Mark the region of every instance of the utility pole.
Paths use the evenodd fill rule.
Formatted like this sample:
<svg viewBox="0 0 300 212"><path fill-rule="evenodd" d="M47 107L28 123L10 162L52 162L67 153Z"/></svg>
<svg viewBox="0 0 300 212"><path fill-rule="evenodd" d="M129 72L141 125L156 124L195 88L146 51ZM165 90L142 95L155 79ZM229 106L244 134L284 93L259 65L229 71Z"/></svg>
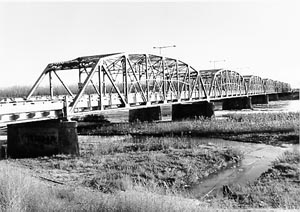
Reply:
<svg viewBox="0 0 300 212"><path fill-rule="evenodd" d="M165 48L169 48L176 47L176 45L171 45L173 46L161 46L153 47L153 49L159 49L159 53L161 56L161 50Z"/></svg>
<svg viewBox="0 0 300 212"><path fill-rule="evenodd" d="M214 67L215 70L215 64L219 62L226 62L226 60L213 60L208 62L213 63Z"/></svg>

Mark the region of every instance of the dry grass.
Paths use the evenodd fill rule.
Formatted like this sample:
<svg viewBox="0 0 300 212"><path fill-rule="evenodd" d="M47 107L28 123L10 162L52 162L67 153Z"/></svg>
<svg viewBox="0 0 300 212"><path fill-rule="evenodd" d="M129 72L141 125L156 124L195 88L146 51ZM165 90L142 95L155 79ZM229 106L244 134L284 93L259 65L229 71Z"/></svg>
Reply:
<svg viewBox="0 0 300 212"><path fill-rule="evenodd" d="M242 153L234 149L213 145L208 145L200 140L190 140L182 138L132 138L128 136L123 141L116 137L112 140L101 138L97 141L95 137L92 143L89 140L89 136L81 145L81 158L69 158L57 156L50 159L20 160L24 165L32 164L34 169L44 168L53 170L53 172L56 176L55 170L65 173L71 170L79 173L80 177L73 177L74 181L104 192L114 192L120 190L126 190L129 184L143 184L143 186L154 185L156 191L159 190L157 184L166 190L170 189L175 191L182 190L206 176L239 161L242 157ZM132 182L123 184L125 177L131 178Z"/></svg>
<svg viewBox="0 0 300 212"><path fill-rule="evenodd" d="M124 192L120 192L109 195L81 188L74 189L61 186L51 186L46 184L35 178L31 177L29 173L1 162L0 167L0 211L11 212L31 212L36 211L40 212L57 211L98 211L123 212L162 211L208 211L207 205L196 200L179 197L172 195L161 195L152 192L144 187L133 187Z"/></svg>
<svg viewBox="0 0 300 212"><path fill-rule="evenodd" d="M127 136L124 140L119 140L116 136L115 141L101 140L89 147L90 141L86 141L88 148L84 151L92 153L76 157L62 155L32 159L9 160L0 162L0 181L5 185L11 185L8 189L0 188L5 201L1 202L2 211L200 211L207 210L207 204L194 199L186 192L184 185L197 182L200 178L225 166L229 162L237 162L240 153L226 148L204 145L195 141L189 142L185 139L175 138L165 139L149 138L143 141L133 139ZM64 186L51 186L29 176L30 172L26 172L10 167L8 163L20 166L24 165L35 171L35 175L42 176L64 183ZM19 192L14 195L9 195L9 191L15 190ZM18 185L26 185L25 188Z"/></svg>
<svg viewBox="0 0 300 212"><path fill-rule="evenodd" d="M287 173L276 168L277 172L271 171L260 177L259 181L244 187L235 187L237 193L248 194L252 195L252 200L244 202L228 199L211 199L211 203L206 203L193 199L183 197L179 194L174 194L171 192L161 192L158 185L145 186L141 184L134 185L129 178L122 178L122 184L126 186L126 191L121 191L111 194L105 194L80 187L75 188L50 184L40 180L31 176L30 172L12 166L4 161L0 162L0 212L31 212L36 211L40 212L57 211L86 211L133 212L188 211L216 211L225 206L230 211L234 208L261 208L300 209L299 196L300 196L298 184L293 184L294 178L276 181L272 176L279 176ZM298 165L299 161L299 150L292 153L288 152L274 162L274 166L281 164ZM295 173L299 180L299 170ZM268 180L272 177L273 181Z"/></svg>

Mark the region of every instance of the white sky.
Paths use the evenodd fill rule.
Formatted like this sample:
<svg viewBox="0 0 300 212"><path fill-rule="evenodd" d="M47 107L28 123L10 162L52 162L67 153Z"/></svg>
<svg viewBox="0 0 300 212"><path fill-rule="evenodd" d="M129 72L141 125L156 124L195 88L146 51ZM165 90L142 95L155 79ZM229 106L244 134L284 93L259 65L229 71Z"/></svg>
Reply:
<svg viewBox="0 0 300 212"><path fill-rule="evenodd" d="M72 59L82 56L105 53L122 52L159 53L153 46L176 45L176 48L163 49L163 55L179 59L198 69L205 69L214 67L210 60L226 60L226 62L217 63L215 67L223 67L238 71L244 75L251 74L258 75L264 78L270 78L290 83L294 87L300 87L299 69L300 61L299 53L300 49L300 1L296 0L268 1L224 1L220 1L140 2L91 2L87 3L75 1L55 2L0 2L0 87L18 85L32 85L48 63Z"/></svg>

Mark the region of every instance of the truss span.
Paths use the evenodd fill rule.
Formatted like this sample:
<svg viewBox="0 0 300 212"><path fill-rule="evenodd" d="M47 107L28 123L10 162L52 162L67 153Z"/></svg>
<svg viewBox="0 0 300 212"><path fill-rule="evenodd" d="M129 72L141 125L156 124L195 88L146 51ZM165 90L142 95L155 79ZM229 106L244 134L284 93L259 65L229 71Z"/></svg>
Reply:
<svg viewBox="0 0 300 212"><path fill-rule="evenodd" d="M243 76L242 76L237 72L229 70L219 69L216 69L212 70L202 70L201 73L205 87L205 88L208 92L209 97L212 99L217 98L232 97L246 95L247 93L246 85Z"/></svg>
<svg viewBox="0 0 300 212"><path fill-rule="evenodd" d="M101 110L109 108L117 108L138 105L148 105L160 103L188 101L195 101L207 98L207 94L199 71L181 60L149 54L137 54L115 53L117 54L99 55L88 57L81 57L70 61L49 64L31 90L26 99L30 99L36 89L45 76L49 74L50 90L50 96L53 97L53 86L51 85L52 75L55 75L61 82L64 87L72 98L69 102L69 113L79 112L84 106L85 102L89 102L89 107ZM71 70L78 71L79 75L78 91L75 95L61 79L58 72L62 70ZM93 86L95 95L85 96L85 90L90 83Z"/></svg>
<svg viewBox="0 0 300 212"><path fill-rule="evenodd" d="M244 77L245 81L247 90L247 94L250 95L254 95L266 93L265 92L264 80L261 77L252 75L247 75L245 76Z"/></svg>

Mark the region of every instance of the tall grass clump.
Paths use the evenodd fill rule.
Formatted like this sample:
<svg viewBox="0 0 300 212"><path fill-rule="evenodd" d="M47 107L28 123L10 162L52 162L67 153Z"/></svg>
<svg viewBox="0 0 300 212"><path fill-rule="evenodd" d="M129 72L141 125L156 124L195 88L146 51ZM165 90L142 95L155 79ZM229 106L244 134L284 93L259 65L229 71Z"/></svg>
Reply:
<svg viewBox="0 0 300 212"><path fill-rule="evenodd" d="M31 178L29 178L23 174L18 172L11 169L6 165L2 166L0 166L0 210L3 211L21 211L25 209L27 204L26 201L26 197L29 195L32 183Z"/></svg>
<svg viewBox="0 0 300 212"><path fill-rule="evenodd" d="M0 212L17 212L36 211L40 212L47 211L82 211L90 206L95 206L95 202L99 203L102 199L95 201L95 195L88 193L83 190L79 192L75 189L50 187L36 178L32 177L29 173L20 168L12 167L8 164L0 163Z"/></svg>
<svg viewBox="0 0 300 212"><path fill-rule="evenodd" d="M27 172L20 168L12 167L8 164L0 163L0 212L34 212L63 211L80 211L127 212L149 212L188 211L206 211L207 205L196 200L175 196L170 194L166 195L157 194L154 191L142 186L136 187L129 187L127 191L110 194L105 194L88 189L80 188L76 189L68 186L55 186L52 184L47 184L32 176Z"/></svg>

